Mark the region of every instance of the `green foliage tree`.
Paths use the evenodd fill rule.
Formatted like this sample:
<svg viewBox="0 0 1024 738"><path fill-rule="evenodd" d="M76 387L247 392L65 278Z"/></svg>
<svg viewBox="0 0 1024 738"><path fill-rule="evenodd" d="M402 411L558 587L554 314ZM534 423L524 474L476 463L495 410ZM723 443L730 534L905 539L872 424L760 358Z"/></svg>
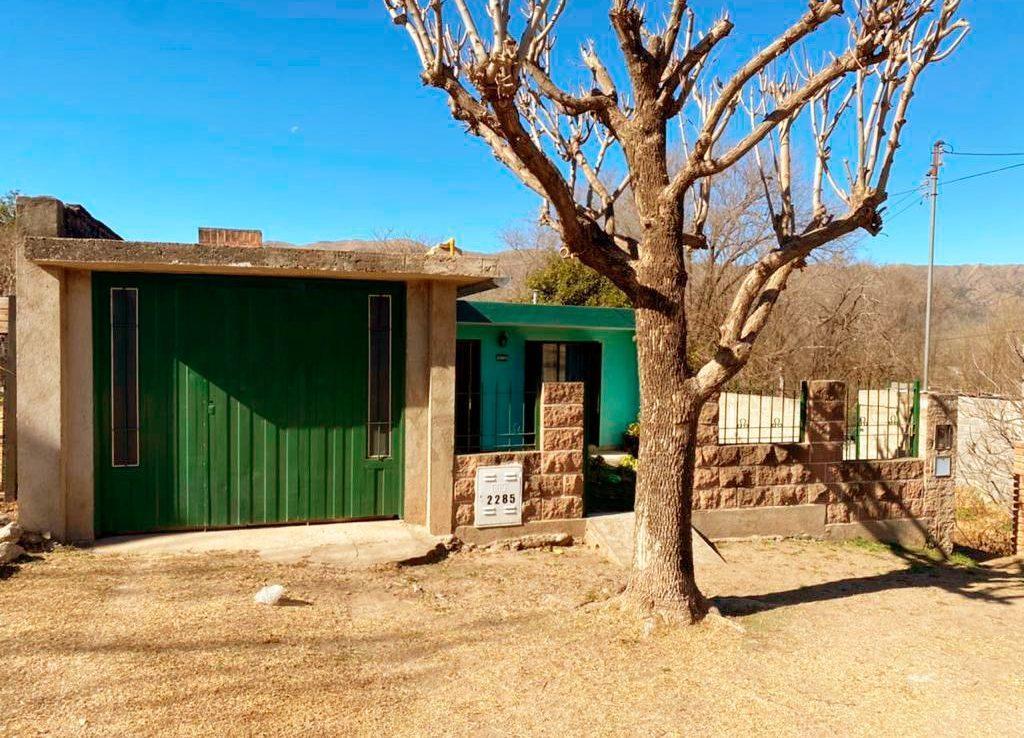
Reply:
<svg viewBox="0 0 1024 738"><path fill-rule="evenodd" d="M541 301L545 303L565 305L613 307L630 307L629 299L611 280L575 258L563 258L556 252L552 252L546 259L543 265L528 276L526 282L528 288L537 292Z"/></svg>

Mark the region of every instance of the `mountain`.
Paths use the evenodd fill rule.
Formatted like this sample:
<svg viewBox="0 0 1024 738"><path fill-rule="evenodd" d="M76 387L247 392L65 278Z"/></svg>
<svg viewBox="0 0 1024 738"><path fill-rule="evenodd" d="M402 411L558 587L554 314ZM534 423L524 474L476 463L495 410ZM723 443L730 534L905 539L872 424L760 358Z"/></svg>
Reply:
<svg viewBox="0 0 1024 738"><path fill-rule="evenodd" d="M429 247L421 242L409 239L401 238L397 239L373 240L350 240L320 241L304 244L296 244L279 241L266 241L264 245L272 247L311 249L337 251L368 252L392 252L404 254L417 254L426 252Z"/></svg>

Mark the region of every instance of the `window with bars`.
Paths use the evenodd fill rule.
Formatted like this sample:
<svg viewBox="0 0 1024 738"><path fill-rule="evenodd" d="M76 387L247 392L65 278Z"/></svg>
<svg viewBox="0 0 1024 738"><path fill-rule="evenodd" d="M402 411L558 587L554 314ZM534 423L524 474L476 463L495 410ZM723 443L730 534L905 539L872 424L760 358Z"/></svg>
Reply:
<svg viewBox="0 0 1024 738"><path fill-rule="evenodd" d="M110 293L111 337L111 407L112 463L113 467L134 467L139 465L139 405L138 326L138 291L134 288L111 288Z"/></svg>
<svg viewBox="0 0 1024 738"><path fill-rule="evenodd" d="M391 457L391 357L391 298L387 295L370 295L369 300L369 356L367 442L367 457L379 459Z"/></svg>

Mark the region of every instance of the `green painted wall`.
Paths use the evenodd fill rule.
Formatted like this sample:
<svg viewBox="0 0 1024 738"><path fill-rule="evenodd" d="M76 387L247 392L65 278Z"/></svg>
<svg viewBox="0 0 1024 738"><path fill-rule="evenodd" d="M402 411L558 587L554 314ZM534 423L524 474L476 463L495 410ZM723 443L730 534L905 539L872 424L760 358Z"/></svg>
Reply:
<svg viewBox="0 0 1024 738"><path fill-rule="evenodd" d="M483 395L510 392L514 403L522 403L525 374L525 345L527 341L596 341L602 345L599 446L604 447L620 447L625 426L636 420L639 407L639 394L632 311L616 309L470 302L470 311L460 304L457 338L481 341L481 390ZM484 444L489 428L508 426L505 416L501 418L506 402L485 402L481 405L481 426ZM507 346L499 346L498 340L502 330L509 336ZM484 322L489 320L504 320L508 323Z"/></svg>

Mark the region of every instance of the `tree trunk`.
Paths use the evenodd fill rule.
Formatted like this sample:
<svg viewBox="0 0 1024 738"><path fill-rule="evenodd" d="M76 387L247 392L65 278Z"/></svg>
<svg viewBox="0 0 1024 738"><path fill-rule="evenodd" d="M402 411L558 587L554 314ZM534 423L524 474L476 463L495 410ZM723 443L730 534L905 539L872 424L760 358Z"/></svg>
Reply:
<svg viewBox="0 0 1024 738"><path fill-rule="evenodd" d="M686 323L681 300L671 306L638 304L636 312L636 336L641 394L641 437L635 508L636 522L633 568L625 594L627 601L646 613L652 613L667 619L696 622L707 613L707 604L695 581L691 532L692 496L698 421L703 400L688 373L686 358Z"/></svg>

